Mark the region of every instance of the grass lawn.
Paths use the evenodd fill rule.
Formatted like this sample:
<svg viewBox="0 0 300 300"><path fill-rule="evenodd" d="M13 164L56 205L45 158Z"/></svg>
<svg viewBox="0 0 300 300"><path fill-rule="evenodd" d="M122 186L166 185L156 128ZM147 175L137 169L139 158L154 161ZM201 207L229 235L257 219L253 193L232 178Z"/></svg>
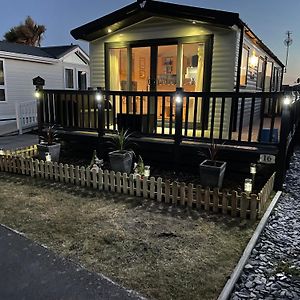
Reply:
<svg viewBox="0 0 300 300"><path fill-rule="evenodd" d="M175 208L133 197L99 192L78 187L15 175L0 173L0 223L25 233L27 237L47 246L59 254L83 265L89 270L102 273L128 288L133 289L152 299L216 299L243 251L254 229L255 224L241 224L227 217L211 216L192 210Z"/></svg>

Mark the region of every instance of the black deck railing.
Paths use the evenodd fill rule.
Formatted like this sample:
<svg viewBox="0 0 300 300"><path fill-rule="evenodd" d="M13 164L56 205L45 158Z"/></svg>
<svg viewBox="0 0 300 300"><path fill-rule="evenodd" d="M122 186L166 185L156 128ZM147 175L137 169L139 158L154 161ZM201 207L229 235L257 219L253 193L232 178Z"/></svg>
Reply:
<svg viewBox="0 0 300 300"><path fill-rule="evenodd" d="M140 135L147 136L181 139L202 140L213 138L222 141L228 141L275 144L280 142L281 117L284 94L280 92L268 93L225 92L193 93L183 92L179 89L175 92L145 92L89 90L85 91L59 90L42 90L42 96L39 102L39 119L42 126L54 125L69 130L94 131L104 134L108 132L114 132L122 128L129 129ZM298 95L291 95L294 101L290 107L291 113L291 126L297 123L299 114L293 112L299 110Z"/></svg>
<svg viewBox="0 0 300 300"><path fill-rule="evenodd" d="M54 125L59 129L70 131L97 132L100 138L109 132L115 132L123 128L131 130L140 136L160 137L174 140L174 161L180 161L179 148L183 140L210 142L212 138L220 142L236 145L249 144L259 146L271 145L276 148L276 176L275 185L277 189L281 188L284 180L287 164L291 151L295 133L300 121L300 101L299 92L290 92L286 94L281 92L267 93L229 92L187 93L178 88L176 92L141 92L90 90L86 91L58 90L47 90L39 89L38 106L38 118L39 132L42 132L43 127Z"/></svg>

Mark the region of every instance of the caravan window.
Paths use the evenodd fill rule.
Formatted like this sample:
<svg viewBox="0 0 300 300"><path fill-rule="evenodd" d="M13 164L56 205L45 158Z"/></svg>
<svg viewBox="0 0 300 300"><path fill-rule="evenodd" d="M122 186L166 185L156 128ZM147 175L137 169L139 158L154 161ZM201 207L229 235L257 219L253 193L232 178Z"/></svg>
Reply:
<svg viewBox="0 0 300 300"><path fill-rule="evenodd" d="M74 70L72 69L67 69L66 67L65 72L65 87L68 89L74 89Z"/></svg>
<svg viewBox="0 0 300 300"><path fill-rule="evenodd" d="M243 47L242 54L241 68L240 79L240 85L243 86L247 85L247 79L248 69L249 51L247 48Z"/></svg>
<svg viewBox="0 0 300 300"><path fill-rule="evenodd" d="M4 65L3 61L0 61L0 102L3 101L5 101L5 88L4 84L5 86L4 71Z"/></svg>
<svg viewBox="0 0 300 300"><path fill-rule="evenodd" d="M264 60L263 58L259 58L258 68L257 79L257 87L258 89L262 89L263 88L263 84L264 68L264 64L265 66Z"/></svg>

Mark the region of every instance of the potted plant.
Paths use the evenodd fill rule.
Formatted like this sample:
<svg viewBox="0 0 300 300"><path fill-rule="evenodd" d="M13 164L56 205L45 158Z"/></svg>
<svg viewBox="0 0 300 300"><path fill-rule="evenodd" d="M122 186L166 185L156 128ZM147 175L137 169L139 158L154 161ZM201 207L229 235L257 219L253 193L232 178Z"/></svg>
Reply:
<svg viewBox="0 0 300 300"><path fill-rule="evenodd" d="M57 133L53 126L49 126L51 127L48 127L44 135L40 137L40 144L37 145L37 147L39 155L39 159L46 160L46 153L49 153L52 161L59 161L60 151L61 145L58 141Z"/></svg>
<svg viewBox="0 0 300 300"><path fill-rule="evenodd" d="M217 187L221 188L223 183L224 176L226 168L226 163L227 162L215 160L218 152L220 148L220 146L215 143L213 139L208 149L209 157L210 158L205 160L199 165L200 173L200 182L202 186Z"/></svg>
<svg viewBox="0 0 300 300"><path fill-rule="evenodd" d="M126 173L130 173L131 172L134 153L134 151L128 148L130 144L130 143L129 139L131 135L126 129L124 132L123 128L120 132L119 130L118 133L113 136L113 139L111 143L113 145L114 151L110 152L109 153L109 157L111 168L116 172Z"/></svg>

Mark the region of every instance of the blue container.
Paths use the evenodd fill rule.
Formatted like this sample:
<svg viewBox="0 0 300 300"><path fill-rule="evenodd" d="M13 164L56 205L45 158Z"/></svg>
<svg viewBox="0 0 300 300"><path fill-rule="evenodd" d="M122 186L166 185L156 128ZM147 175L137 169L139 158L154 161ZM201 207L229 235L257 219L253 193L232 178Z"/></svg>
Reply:
<svg viewBox="0 0 300 300"><path fill-rule="evenodd" d="M261 133L261 137L260 142L270 143L270 129L266 128L268 129L263 128L265 129L262 129ZM279 138L278 137L278 129L275 129L274 127L271 141L271 143L278 143Z"/></svg>

